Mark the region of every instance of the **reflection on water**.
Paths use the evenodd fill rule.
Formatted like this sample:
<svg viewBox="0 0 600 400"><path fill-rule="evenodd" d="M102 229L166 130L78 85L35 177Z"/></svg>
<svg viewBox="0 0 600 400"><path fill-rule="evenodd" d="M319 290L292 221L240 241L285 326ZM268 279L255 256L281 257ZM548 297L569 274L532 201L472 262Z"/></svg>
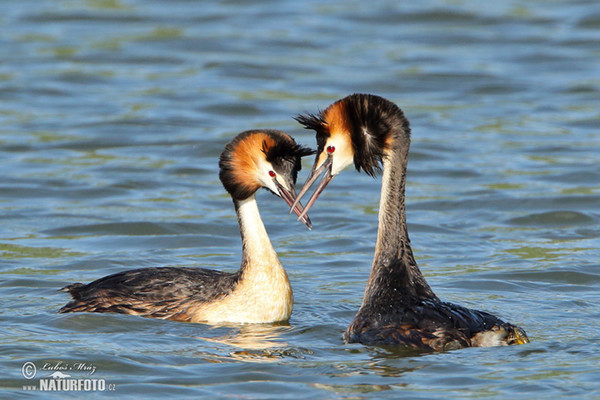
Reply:
<svg viewBox="0 0 600 400"><path fill-rule="evenodd" d="M376 393L393 389L393 387L389 385L371 385L367 384L347 385L330 385L317 383L313 385L316 389L320 389L324 390L338 394L351 393Z"/></svg>
<svg viewBox="0 0 600 400"><path fill-rule="evenodd" d="M303 360L314 353L308 348L301 348L285 341L286 335L293 331L293 327L284 323L277 324L224 325L219 328L227 328L226 334L216 336L205 336L197 338L209 343L217 344L220 351L228 349L226 354L212 354L202 353L206 360L213 360L210 362L231 362L235 360L260 363L267 362L279 362L285 359L294 359Z"/></svg>
<svg viewBox="0 0 600 400"><path fill-rule="evenodd" d="M240 325L236 327L232 327L226 335L216 337L202 338L208 342L219 343L234 347L249 349L267 349L275 347L281 347L286 346L286 343L280 341L281 336L292 329L289 326L281 324L249 324L247 325Z"/></svg>
<svg viewBox="0 0 600 400"><path fill-rule="evenodd" d="M0 22L0 227L0 331L1 398L22 396L21 366L25 361L64 360L94 362L98 375L116 382L120 396L212 398L350 397L365 398L521 398L594 397L600 388L599 318L600 144L598 140L600 11L596 1L496 2L429 0L416 3L339 1L329 2L196 2L4 0ZM441 353L416 353L344 344L341 336L360 304L374 249L380 180L350 171L340 175L311 211L314 230L308 233L269 193L258 194L261 215L293 285L295 304L289 325L213 327L119 315L56 315L68 298L56 290L72 282L86 282L127 269L155 266L201 267L233 271L239 267L241 243L232 203L218 181L218 157L225 143L242 130L267 127L286 130L302 144L315 147L313 134L300 128L291 116L323 107L353 92L376 93L397 102L411 121L412 141L407 180L407 217L415 256L433 289L444 300L488 311L525 328L533 342L517 348L471 349ZM303 181L312 160L306 160L298 180ZM52 394L29 392L28 397L49 398Z"/></svg>

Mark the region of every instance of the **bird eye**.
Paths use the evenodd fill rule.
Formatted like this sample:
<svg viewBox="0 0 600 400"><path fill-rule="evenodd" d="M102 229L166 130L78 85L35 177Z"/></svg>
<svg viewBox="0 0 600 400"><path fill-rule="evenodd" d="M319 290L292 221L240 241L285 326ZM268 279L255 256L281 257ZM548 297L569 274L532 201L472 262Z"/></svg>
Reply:
<svg viewBox="0 0 600 400"><path fill-rule="evenodd" d="M271 169L268 173L270 177L274 178L276 177L276 173L272 170Z"/></svg>
<svg viewBox="0 0 600 400"><path fill-rule="evenodd" d="M328 146L327 149L326 149L329 154L331 154L335 152L335 146Z"/></svg>

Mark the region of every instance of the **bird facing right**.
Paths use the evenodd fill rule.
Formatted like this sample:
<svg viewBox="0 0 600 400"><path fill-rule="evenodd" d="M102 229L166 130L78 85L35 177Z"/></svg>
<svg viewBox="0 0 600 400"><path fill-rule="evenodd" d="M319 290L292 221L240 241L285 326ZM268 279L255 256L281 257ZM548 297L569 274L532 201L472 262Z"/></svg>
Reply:
<svg viewBox="0 0 600 400"><path fill-rule="evenodd" d="M60 289L68 292L74 299L60 309L60 313L81 312L112 312L179 321L215 324L230 323L269 323L289 320L293 305L292 289L287 275L273 247L261 218L255 196L262 186L280 197L290 206L295 199L295 184L298 172L301 168L301 157L313 154L312 150L300 146L288 135L282 131L263 129L242 132L226 145L219 161L221 182L233 200L239 224L242 241L242 263L238 272L228 272L199 268L156 267L127 270L98 279L88 284L75 283ZM302 205L298 203L292 207L299 216L302 211ZM311 224L306 215L300 218L310 230Z"/></svg>
<svg viewBox="0 0 600 400"><path fill-rule="evenodd" d="M308 211L329 182L346 167L353 163L358 171L362 170L373 177L377 171L383 170L378 229L374 259L361 307L344 334L345 342L381 345L396 345L440 351L466 347L478 347L529 343L529 339L522 328L503 321L492 314L441 301L433 292L418 267L411 248L406 222L405 205L405 190L407 163L410 141L410 125L401 109L389 100L370 94L353 94L334 103L317 115L310 114L296 116L297 121L309 129L315 130L318 149L313 169L296 200L297 203L319 176L324 175L303 211Z"/></svg>

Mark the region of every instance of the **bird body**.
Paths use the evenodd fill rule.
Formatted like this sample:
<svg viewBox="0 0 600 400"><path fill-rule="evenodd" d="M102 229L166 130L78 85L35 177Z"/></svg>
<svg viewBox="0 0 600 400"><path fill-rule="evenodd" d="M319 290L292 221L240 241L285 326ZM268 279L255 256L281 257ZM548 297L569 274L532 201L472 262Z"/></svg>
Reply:
<svg viewBox="0 0 600 400"><path fill-rule="evenodd" d="M58 312L113 312L189 322L220 323L263 323L289 320L293 305L292 289L287 275L272 245L260 215L254 193L262 186L282 197L290 206L295 199L294 185L302 156L309 155L311 151L298 145L284 132L272 130L244 131L228 144L220 159L220 178L224 186L232 197L238 218L242 240L242 261L240 269L234 273L198 268L178 268L170 267L137 269L121 272L101 278L86 285L78 283L62 288L74 298ZM302 216L302 220L310 229L310 220ZM299 215L302 211L302 205L294 207Z"/></svg>
<svg viewBox="0 0 600 400"><path fill-rule="evenodd" d="M319 176L323 177L303 210L305 214L330 181L346 167L353 163L358 171L362 170L373 177L377 171L383 170L377 237L373 263L361 306L343 336L346 341L367 344L393 344L424 349L443 350L463 347L517 344L529 342L523 330L486 312L470 309L441 301L432 290L418 267L411 248L406 221L405 202L405 187L408 155L410 143L410 126L401 109L393 103L379 96L363 94L354 94L334 103L318 115L300 115L296 119L307 128L315 130L318 148L314 166L296 201L302 197Z"/></svg>

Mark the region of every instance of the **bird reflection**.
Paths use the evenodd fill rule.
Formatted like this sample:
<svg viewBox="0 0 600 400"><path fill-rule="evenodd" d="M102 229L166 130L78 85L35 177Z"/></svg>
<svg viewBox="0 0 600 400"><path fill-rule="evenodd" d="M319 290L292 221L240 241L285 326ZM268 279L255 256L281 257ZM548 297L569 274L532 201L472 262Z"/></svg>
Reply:
<svg viewBox="0 0 600 400"><path fill-rule="evenodd" d="M250 324L237 326L228 333L217 337L201 337L202 340L219 345L233 348L226 356L220 355L216 359L212 358L211 362L230 362L232 359L251 362L275 362L284 358L302 358L306 350L302 350L290 347L288 343L282 340L282 336L294 329L290 326L282 323L283 324Z"/></svg>

